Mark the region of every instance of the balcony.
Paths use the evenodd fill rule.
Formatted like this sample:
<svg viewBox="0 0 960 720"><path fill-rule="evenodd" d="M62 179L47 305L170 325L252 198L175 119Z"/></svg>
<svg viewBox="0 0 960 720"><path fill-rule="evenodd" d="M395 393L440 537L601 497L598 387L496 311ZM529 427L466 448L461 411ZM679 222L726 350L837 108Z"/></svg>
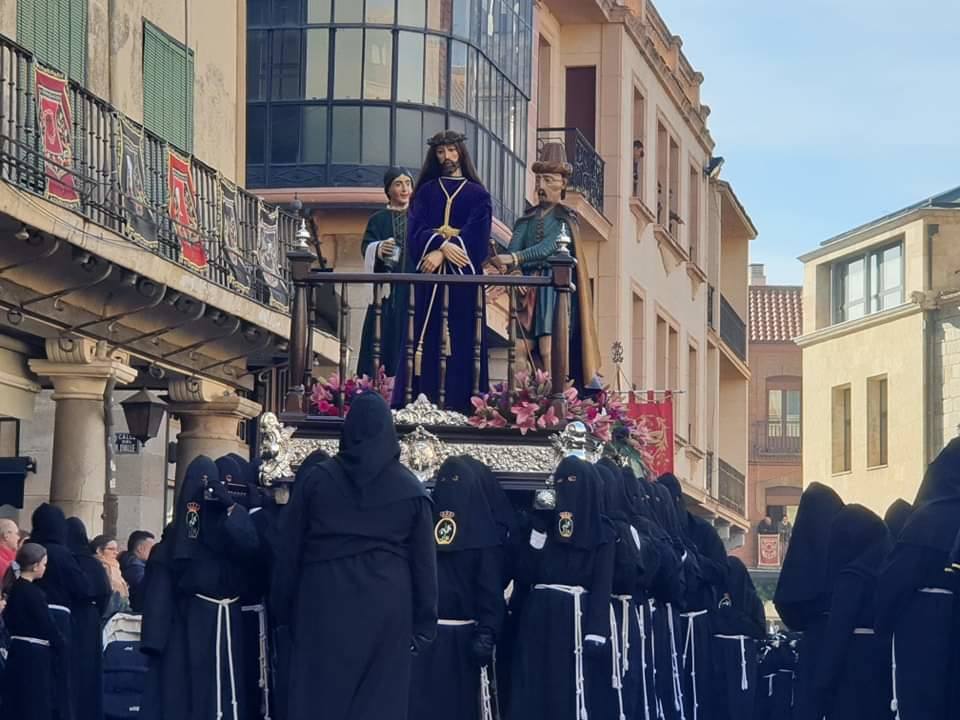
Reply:
<svg viewBox="0 0 960 720"><path fill-rule="evenodd" d="M740 514L745 516L746 504L746 486L744 474L737 470L722 459L718 459L718 500L720 504Z"/></svg>
<svg viewBox="0 0 960 720"><path fill-rule="evenodd" d="M792 460L799 463L802 451L801 421L769 420L754 422L751 428L751 459L755 461Z"/></svg>
<svg viewBox="0 0 960 720"><path fill-rule="evenodd" d="M71 200L57 203L95 224L127 238L130 244L180 265L182 269L265 306L287 311L289 306L287 252L294 247L298 218L263 202L255 196L224 181L220 173L154 135L72 80L62 91L72 115L68 124L55 110L46 117L62 122L60 127L41 128L38 119L38 103L48 110L62 99L46 90L38 99L35 56L11 40L0 35L0 179L41 198L49 198L54 176ZM190 196L171 203L169 150L189 160L190 176L181 179ZM130 156L122 154L142 132L143 177L131 169ZM44 131L62 146L56 160L44 148ZM171 212L185 206L197 221L185 225ZM137 198L130 194L129 187L139 191ZM149 233L141 233L146 218Z"/></svg>
<svg viewBox="0 0 960 720"><path fill-rule="evenodd" d="M721 292L720 301L720 338L744 364L747 360L747 343L746 324Z"/></svg>
<svg viewBox="0 0 960 720"><path fill-rule="evenodd" d="M707 302L707 324L709 329L716 330L716 325L715 316L716 312L715 308L716 300L716 288L712 285L708 285Z"/></svg>
<svg viewBox="0 0 960 720"><path fill-rule="evenodd" d="M604 211L604 181L605 163L596 150L578 128L543 128L537 130L537 156L542 159L545 148L557 144L562 146L568 163L573 167L573 173L569 182L569 189L582 195L591 206L602 215Z"/></svg>

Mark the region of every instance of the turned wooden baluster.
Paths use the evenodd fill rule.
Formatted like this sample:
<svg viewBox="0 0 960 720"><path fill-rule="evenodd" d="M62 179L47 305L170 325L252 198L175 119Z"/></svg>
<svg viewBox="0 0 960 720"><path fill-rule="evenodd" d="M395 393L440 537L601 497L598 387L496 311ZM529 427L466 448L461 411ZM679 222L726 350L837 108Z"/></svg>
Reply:
<svg viewBox="0 0 960 720"><path fill-rule="evenodd" d="M484 317L483 313L484 305L484 289L482 285L477 285L477 291L475 313L474 348L473 346L473 386L472 391L473 395L479 395L480 391L482 343L484 328Z"/></svg>
<svg viewBox="0 0 960 720"><path fill-rule="evenodd" d="M373 372L375 377L379 375L379 370L382 358L382 283L375 283L373 287L374 328L373 349Z"/></svg>
<svg viewBox="0 0 960 720"><path fill-rule="evenodd" d="M507 287L508 303L508 328L507 375L507 389L514 388L515 375L516 353L517 331L516 288Z"/></svg>
<svg viewBox="0 0 960 720"><path fill-rule="evenodd" d="M409 404L412 400L414 378L415 350L417 340L415 334L415 313L416 287L411 285L408 296L407 322L406 376L405 403Z"/></svg>
<svg viewBox="0 0 960 720"><path fill-rule="evenodd" d="M288 253L293 283L293 298L288 355L290 372L289 377L289 385L284 404L284 409L287 414L304 415L308 411L306 389L310 367L309 359L312 355L310 342L308 286L306 282L314 256L308 249L299 249Z"/></svg>
<svg viewBox="0 0 960 720"><path fill-rule="evenodd" d="M570 332L571 294L576 288L573 280L576 261L569 251L569 237L562 234L559 250L548 259L551 269L553 285L557 295L551 342L551 371L553 404L557 415L562 421L566 416L566 400L564 396L564 387L569 376L569 346ZM585 382L590 382L591 378L584 378Z"/></svg>
<svg viewBox="0 0 960 720"><path fill-rule="evenodd" d="M344 386L347 375L347 352L349 340L349 312L348 285L342 282L341 291L339 322L339 354L338 369L340 381L340 391L338 395L338 409L340 418L344 416L345 400Z"/></svg>
<svg viewBox="0 0 960 720"><path fill-rule="evenodd" d="M449 357L451 351L450 342L450 335L448 322L449 316L449 286L444 284L443 288L441 312L441 324L442 340L440 348L439 393L439 407L444 409L446 400L446 391L445 387L446 383L448 356Z"/></svg>

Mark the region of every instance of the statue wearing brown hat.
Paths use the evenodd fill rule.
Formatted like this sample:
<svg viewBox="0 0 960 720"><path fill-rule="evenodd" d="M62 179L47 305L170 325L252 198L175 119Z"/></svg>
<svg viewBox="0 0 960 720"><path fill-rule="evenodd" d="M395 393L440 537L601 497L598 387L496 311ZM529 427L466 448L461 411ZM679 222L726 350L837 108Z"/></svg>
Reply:
<svg viewBox="0 0 960 720"><path fill-rule="evenodd" d="M572 297L571 314L570 374L577 386L582 387L594 380L599 369L599 348L593 315L589 278L585 257L579 253L575 237L577 225L576 212L562 204L573 168L566 162L563 146L559 143L544 145L540 160L531 167L536 177L536 187L539 203L516 221L508 252L496 256L496 263L502 267L528 275L547 275L551 272L548 260L559 248L559 238L565 234L570 240L570 251L577 260L576 277L576 290ZM521 320L521 352L543 369L551 368L551 343L556 305L556 291L548 286L525 292L518 315Z"/></svg>

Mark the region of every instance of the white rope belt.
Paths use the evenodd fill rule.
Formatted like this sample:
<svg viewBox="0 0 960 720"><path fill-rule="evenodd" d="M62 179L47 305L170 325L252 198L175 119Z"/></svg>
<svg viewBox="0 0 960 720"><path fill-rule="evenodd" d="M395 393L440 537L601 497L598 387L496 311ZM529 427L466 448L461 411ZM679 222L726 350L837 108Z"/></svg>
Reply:
<svg viewBox="0 0 960 720"><path fill-rule="evenodd" d="M629 660L630 640L629 622L630 618L629 610L630 604L633 599L633 595L611 595L613 599L619 601L621 606L621 620L620 639L621 661L621 675L626 676L630 668Z"/></svg>
<svg viewBox="0 0 960 720"><path fill-rule="evenodd" d="M738 640L740 645L741 663L741 690L746 692L749 688L748 677L747 671L746 652L745 648L748 637L744 635L730 635L716 634L715 637L726 640Z"/></svg>
<svg viewBox="0 0 960 720"><path fill-rule="evenodd" d="M853 631L853 635L871 636L876 634L874 628L855 628Z"/></svg>
<svg viewBox="0 0 960 720"><path fill-rule="evenodd" d="M491 686L487 667L485 666L480 669L481 689L481 700L482 720L493 720Z"/></svg>
<svg viewBox="0 0 960 720"><path fill-rule="evenodd" d="M896 635L894 634L891 639L891 656L892 678L892 699L890 705L891 712L895 713L895 720L900 720L897 685L897 667L896 644Z"/></svg>
<svg viewBox="0 0 960 720"><path fill-rule="evenodd" d="M258 616L258 632L259 672L258 683L262 693L264 716L264 720L271 720L270 709L269 664L268 641L266 609L263 603L241 606L241 612L256 612Z"/></svg>
<svg viewBox="0 0 960 720"><path fill-rule="evenodd" d="M216 674L217 709L217 720L221 720L223 716L222 705L222 666L221 649L224 624L226 628L227 640L228 671L230 680L231 700L234 720L239 720L234 661L232 649L232 634L231 629L230 606L236 602L239 598L216 599L198 593L194 597L217 606L216 648L215 652Z"/></svg>
<svg viewBox="0 0 960 720"><path fill-rule="evenodd" d="M440 626L446 626L457 627L475 625L477 621L473 620L466 620L444 619L438 619L437 623L439 627Z"/></svg>
<svg viewBox="0 0 960 720"><path fill-rule="evenodd" d="M762 676L768 681L768 698L773 696L773 687L774 679L776 676L776 672L771 674Z"/></svg>
<svg viewBox="0 0 960 720"><path fill-rule="evenodd" d="M587 591L581 586L573 586L554 584L536 584L534 590L548 590L566 593L573 596L574 608L575 675L576 687L576 717L580 720L588 720L588 714L586 705L585 692L583 653L582 617L582 595Z"/></svg>
<svg viewBox="0 0 960 720"><path fill-rule="evenodd" d="M647 668L646 661L646 631L644 615L640 606L636 604L635 611L639 628L641 647L641 678L643 695L644 715L644 720L650 720L649 709L649 705L646 672Z"/></svg>
<svg viewBox="0 0 960 720"><path fill-rule="evenodd" d="M619 720L626 720L623 704L620 644L618 633L616 615L612 602L609 607L612 670L611 685L616 692L617 696L619 711Z"/></svg>
<svg viewBox="0 0 960 720"><path fill-rule="evenodd" d="M919 593L931 594L954 595L953 591L948 589L935 587L926 587L919 589Z"/></svg>
<svg viewBox="0 0 960 720"><path fill-rule="evenodd" d="M676 645L676 638L673 609L671 603L666 603L671 649L671 659L675 708L680 714L680 720L686 720L681 679L678 658L678 653Z"/></svg>
<svg viewBox="0 0 960 720"><path fill-rule="evenodd" d="M655 632L655 627L653 623L653 619L657 609L656 604L654 599L650 599L649 604L651 615L651 654L653 665L653 674L654 693L657 716L658 720L664 718L665 714L662 705L662 700L657 693L656 686L657 666L656 662L655 641L656 637Z"/></svg>
<svg viewBox="0 0 960 720"><path fill-rule="evenodd" d="M65 606L54 604L49 604L47 609L51 610L65 613L69 615L72 614L71 609Z"/></svg>
<svg viewBox="0 0 960 720"><path fill-rule="evenodd" d="M23 636L17 636L15 635L10 637L11 641L18 641L45 647L50 647L50 642L47 640L39 638Z"/></svg>

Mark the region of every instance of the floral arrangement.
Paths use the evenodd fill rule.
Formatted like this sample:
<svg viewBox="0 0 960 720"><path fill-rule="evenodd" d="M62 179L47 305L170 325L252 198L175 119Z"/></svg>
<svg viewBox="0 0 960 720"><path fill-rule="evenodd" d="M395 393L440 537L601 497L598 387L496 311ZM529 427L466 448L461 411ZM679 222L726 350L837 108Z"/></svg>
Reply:
<svg viewBox="0 0 960 720"><path fill-rule="evenodd" d="M525 434L532 430L546 430L559 426L561 419L557 415L552 400L552 381L549 373L538 370L534 373L516 372L514 388L507 388L505 383L494 384L488 393L471 398L475 413L468 419L471 425L478 428L514 428ZM583 422L593 437L604 443L629 446L637 450L649 442L645 427L629 414L627 405L621 400L619 395L605 388L594 398L580 398L577 389L569 382L563 392L566 403L566 417L561 420Z"/></svg>
<svg viewBox="0 0 960 720"><path fill-rule="evenodd" d="M337 373L330 375L328 379L318 381L313 385L311 393L311 408L314 414L322 416L340 416L339 405L342 396L343 402L343 413L345 417L349 411L350 405L357 395L364 392L375 392L382 396L387 402L391 402L395 378L387 375L385 368L380 366L375 377L371 378L366 375L354 376L343 381Z"/></svg>

